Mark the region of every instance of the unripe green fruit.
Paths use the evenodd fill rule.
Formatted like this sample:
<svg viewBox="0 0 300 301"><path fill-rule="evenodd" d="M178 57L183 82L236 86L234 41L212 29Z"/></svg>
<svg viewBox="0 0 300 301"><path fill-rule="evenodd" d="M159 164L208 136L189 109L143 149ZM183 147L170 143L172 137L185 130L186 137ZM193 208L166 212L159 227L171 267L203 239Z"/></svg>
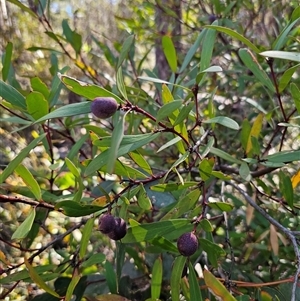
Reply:
<svg viewBox="0 0 300 301"><path fill-rule="evenodd" d="M91 111L95 116L99 118L104 119L111 117L117 110L118 108L118 104L114 98L110 97L98 97L94 99L91 104Z"/></svg>
<svg viewBox="0 0 300 301"><path fill-rule="evenodd" d="M195 234L191 232L189 232L181 235L178 239L177 243L177 247L180 253L184 256L190 256L194 254L197 251L198 247L198 240Z"/></svg>
<svg viewBox="0 0 300 301"><path fill-rule="evenodd" d="M105 234L107 234L114 230L115 226L116 226L115 219L112 215L108 214L104 214L99 218L99 222L98 227L99 231L100 231Z"/></svg>
<svg viewBox="0 0 300 301"><path fill-rule="evenodd" d="M109 233L108 232L108 237L114 240L119 240L123 238L126 235L127 231L127 226L125 221L124 220L124 219L118 217L116 218L115 219L115 226L113 230Z"/></svg>

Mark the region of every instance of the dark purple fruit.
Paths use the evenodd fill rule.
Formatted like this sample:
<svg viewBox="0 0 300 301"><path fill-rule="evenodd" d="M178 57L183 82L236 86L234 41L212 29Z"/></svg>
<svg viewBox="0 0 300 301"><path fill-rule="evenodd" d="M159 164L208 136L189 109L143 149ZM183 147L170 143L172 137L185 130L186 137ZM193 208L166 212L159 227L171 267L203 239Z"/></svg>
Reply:
<svg viewBox="0 0 300 301"><path fill-rule="evenodd" d="M116 225L115 220L115 219L112 215L108 214L104 214L99 218L99 222L98 227L99 231L100 231L105 234L107 234L113 231Z"/></svg>
<svg viewBox="0 0 300 301"><path fill-rule="evenodd" d="M125 221L124 220L124 219L118 217L116 218L115 219L115 226L113 230L109 233L108 232L108 237L114 240L119 240L123 238L126 235L127 231L127 226Z"/></svg>
<svg viewBox="0 0 300 301"><path fill-rule="evenodd" d="M114 98L110 97L98 97L94 99L91 104L91 111L95 116L99 118L104 119L111 117L117 110L118 106L118 104Z"/></svg>
<svg viewBox="0 0 300 301"><path fill-rule="evenodd" d="M187 232L189 233L185 233L180 236L177 241L177 247L180 253L184 256L190 256L194 254L197 251L198 247L198 240L195 234L191 232Z"/></svg>

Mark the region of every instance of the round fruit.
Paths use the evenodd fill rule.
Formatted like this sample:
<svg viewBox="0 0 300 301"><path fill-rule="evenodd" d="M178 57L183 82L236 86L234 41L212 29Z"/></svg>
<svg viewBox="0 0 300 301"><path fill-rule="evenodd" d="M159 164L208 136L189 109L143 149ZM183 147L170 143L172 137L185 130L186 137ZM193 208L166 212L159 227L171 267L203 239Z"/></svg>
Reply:
<svg viewBox="0 0 300 301"><path fill-rule="evenodd" d="M115 219L115 226L113 230L109 233L108 232L108 237L114 240L119 240L123 238L126 235L127 231L127 226L125 221L124 220L124 219L118 217L116 218Z"/></svg>
<svg viewBox="0 0 300 301"><path fill-rule="evenodd" d="M191 232L189 232L181 235L178 239L177 243L177 247L180 253L184 256L190 256L194 254L197 251L198 247L198 240L195 234Z"/></svg>
<svg viewBox="0 0 300 301"><path fill-rule="evenodd" d="M107 234L114 230L115 226L116 226L115 219L112 215L108 214L103 214L99 219L98 229L102 232L102 233Z"/></svg>
<svg viewBox="0 0 300 301"><path fill-rule="evenodd" d="M98 97L94 99L91 104L91 111L95 116L99 118L104 119L111 117L117 110L118 106L118 104L114 98L110 97Z"/></svg>

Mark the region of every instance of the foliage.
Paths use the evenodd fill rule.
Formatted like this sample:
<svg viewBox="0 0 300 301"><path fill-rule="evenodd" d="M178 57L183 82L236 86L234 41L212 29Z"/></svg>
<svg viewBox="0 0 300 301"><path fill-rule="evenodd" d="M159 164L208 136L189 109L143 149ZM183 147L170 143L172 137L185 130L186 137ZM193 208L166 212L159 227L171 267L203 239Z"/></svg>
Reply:
<svg viewBox="0 0 300 301"><path fill-rule="evenodd" d="M299 33L300 7L268 1L262 4L258 1L228 1L227 6L222 1L204 1L199 7L191 2L182 4L182 19L184 47L178 49L170 32L152 32L155 9L163 9L172 17L172 3L136 1L137 5L132 7L133 18L117 17L120 26L127 31L122 42L116 43L114 48L93 35L91 44L67 19L62 20L60 33L52 28L50 1L33 2L29 8L20 1L10 1L46 29L45 34L54 46L44 47L33 44L28 50L45 52L51 58L48 77L29 74L29 90L23 84L13 60L15 40L7 42L2 59L2 78L0 85L2 134L7 144L2 146L0 185L0 276L0 299L17 300L18 296L27 296L32 300L192 300L299 300L298 278L300 273L299 230L299 191L300 173L299 126L300 103L299 78ZM129 227L124 239L114 242L97 230L99 216L107 212L124 219ZM91 113L91 102L97 97L113 97L118 103L118 110L110 119L97 119ZM158 78L157 67L151 64L152 50L159 36L172 75L167 79ZM191 231L197 234L200 248L189 258L180 255L175 241L183 234ZM95 45L105 59L106 73L93 63L93 49ZM20 146L13 142L17 134L24 138ZM67 57L71 64L67 67L58 56ZM70 103L63 100L67 90ZM142 36L146 31L148 40L143 41ZM271 17L277 12L281 12L280 17ZM269 17L268 21L261 19L264 14ZM204 13L198 19L199 9ZM114 74L113 81L107 74Z"/></svg>

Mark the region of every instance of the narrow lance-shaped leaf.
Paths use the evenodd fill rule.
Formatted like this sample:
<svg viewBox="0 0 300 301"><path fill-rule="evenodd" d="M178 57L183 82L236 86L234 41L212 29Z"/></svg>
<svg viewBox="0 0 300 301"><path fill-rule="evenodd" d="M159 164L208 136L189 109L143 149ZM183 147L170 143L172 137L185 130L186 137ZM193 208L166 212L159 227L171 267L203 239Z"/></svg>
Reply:
<svg viewBox="0 0 300 301"><path fill-rule="evenodd" d="M279 186L280 190L284 197L287 203L290 207L293 207L294 197L293 188L291 180L289 176L280 171L279 173L280 183L279 181Z"/></svg>
<svg viewBox="0 0 300 301"><path fill-rule="evenodd" d="M249 135L247 144L246 153L250 156L251 156L251 152L253 147L252 142L251 136L252 137L258 138L260 134L262 128L262 124L264 115L261 112L256 118L254 122Z"/></svg>
<svg viewBox="0 0 300 301"><path fill-rule="evenodd" d="M189 262L189 277L188 275L189 280L190 290L190 294L191 300L203 301L199 283L193 266L191 262Z"/></svg>
<svg viewBox="0 0 300 301"><path fill-rule="evenodd" d="M293 98L294 103L298 113L300 116L300 90L297 86L296 84L292 83L290 86L291 93Z"/></svg>
<svg viewBox="0 0 300 301"><path fill-rule="evenodd" d="M180 280L182 276L182 272L184 268L187 258L183 256L178 256L175 260L172 268L170 284L171 288L171 297L172 301L180 301Z"/></svg>
<svg viewBox="0 0 300 301"><path fill-rule="evenodd" d="M84 259L83 258L85 255L86 251L89 241L92 231L94 223L94 218L92 218L88 220L83 229L82 237L81 240L80 244L79 255L80 259Z"/></svg>
<svg viewBox="0 0 300 301"><path fill-rule="evenodd" d="M175 73L177 69L177 59L176 50L173 43L172 38L166 35L162 37L162 43L163 51L170 67L172 71L173 72Z"/></svg>
<svg viewBox="0 0 300 301"><path fill-rule="evenodd" d="M137 197L138 197L138 203L141 208L145 210L150 210L152 208L152 204L143 185L144 184L140 184L140 189L139 193Z"/></svg>
<svg viewBox="0 0 300 301"><path fill-rule="evenodd" d="M84 82L80 81L76 79L59 73L58 75L61 81L67 88L75 93L84 97L90 100L92 100L96 98L97 97L111 97L115 98L118 102L123 102L121 101L123 100L113 93L99 86Z"/></svg>
<svg viewBox="0 0 300 301"><path fill-rule="evenodd" d="M23 160L28 154L31 150L35 148L38 143L46 136L46 134L42 134L42 135L33 140L30 144L21 151L8 165L4 170L0 176L0 184L4 182L7 178L15 169Z"/></svg>
<svg viewBox="0 0 300 301"><path fill-rule="evenodd" d="M204 121L202 122L206 124L217 123L226 127L230 128L234 130L239 130L239 126L237 122L230 118L225 116L218 116Z"/></svg>
<svg viewBox="0 0 300 301"><path fill-rule="evenodd" d="M123 67L119 67L117 72L116 79L117 83L117 87L122 96L126 99L128 99L125 85L123 77L122 68Z"/></svg>
<svg viewBox="0 0 300 301"><path fill-rule="evenodd" d="M300 53L298 52L279 51L273 50L272 52L272 50L270 51L265 51L260 53L260 55L267 57L269 57L283 59L299 62L300 62Z"/></svg>
<svg viewBox="0 0 300 301"><path fill-rule="evenodd" d="M47 285L37 272L32 266L29 262L25 256L24 258L24 262L29 272L29 274L31 278L40 288L44 290L48 293L58 298L60 298L60 296L51 288Z"/></svg>
<svg viewBox="0 0 300 301"><path fill-rule="evenodd" d="M31 211L24 221L23 222L12 235L12 239L22 239L26 237L30 230L33 224L35 217L36 213L35 209L31 209Z"/></svg>
<svg viewBox="0 0 300 301"><path fill-rule="evenodd" d="M153 133L149 134L145 134L144 138L139 137L139 135L137 135L136 140L132 140L131 144L129 139L126 144L122 145L122 141L116 157L119 157L143 146L152 141L160 135L160 133ZM109 150L106 150L92 160L88 166L85 171L85 176L87 176L98 170L102 167L107 164L109 155Z"/></svg>
<svg viewBox="0 0 300 301"><path fill-rule="evenodd" d="M206 29L205 28L206 32L202 45L201 57L200 62L200 71L202 71L208 68L210 64L215 43L216 35L216 30L212 29Z"/></svg>
<svg viewBox="0 0 300 301"><path fill-rule="evenodd" d="M281 93L286 87L289 83L292 77L295 72L300 66L300 64L298 64L286 70L282 76L281 77L279 81L279 92Z"/></svg>
<svg viewBox="0 0 300 301"><path fill-rule="evenodd" d="M152 271L151 286L151 298L154 300L159 299L161 291L162 285L163 267L162 263L162 259L159 257L155 260Z"/></svg>
<svg viewBox="0 0 300 301"><path fill-rule="evenodd" d="M36 180L31 173L24 165L21 164L16 167L15 171L18 173L34 195L36 199L40 201L42 197L41 196L41 191L40 186L37 182Z"/></svg>
<svg viewBox="0 0 300 301"><path fill-rule="evenodd" d="M107 166L107 172L111 174L114 169L116 159L117 161L119 147L123 138L124 134L124 128L126 113L117 121L117 124L114 129L112 135L112 142L109 151Z"/></svg>
<svg viewBox="0 0 300 301"><path fill-rule="evenodd" d="M285 45L288 38L288 35L294 26L299 20L300 18L296 18L298 19L292 21L288 24L286 26L279 35L273 43L271 48L275 50L279 50L280 49Z"/></svg>
<svg viewBox="0 0 300 301"><path fill-rule="evenodd" d="M217 30L217 31L225 33L230 36L240 41L250 48L253 51L257 53L261 52L260 51L257 47L246 38L240 34L231 29L225 27L213 25L207 25L206 28L209 28Z"/></svg>
<svg viewBox="0 0 300 301"><path fill-rule="evenodd" d="M239 51L239 55L242 60L244 63L254 75L258 81L268 88L271 92L275 92L275 89L273 84L271 80L259 64L257 60L254 55L253 55L249 49L240 49Z"/></svg>
<svg viewBox="0 0 300 301"><path fill-rule="evenodd" d="M10 85L1 80L0 81L0 96L12 105L22 110L26 110L26 104L25 97L13 87Z"/></svg>
<svg viewBox="0 0 300 301"><path fill-rule="evenodd" d="M9 41L5 49L4 62L3 60L2 77L5 82L7 80L11 65L11 61L13 48L13 44L10 42Z"/></svg>
<svg viewBox="0 0 300 301"><path fill-rule="evenodd" d="M214 295L215 296L220 298L224 301L236 301L236 300L230 293L222 283L211 273L208 270L204 270L203 275L204 273L204 279L206 284L211 291Z"/></svg>
<svg viewBox="0 0 300 301"><path fill-rule="evenodd" d="M135 37L134 35L129 35L125 40L122 46L118 62L117 67L118 70L119 68L125 59L128 54L130 50L132 45L133 45Z"/></svg>
<svg viewBox="0 0 300 301"><path fill-rule="evenodd" d="M73 297L73 293L75 288L79 281L81 277L80 275L74 275L76 276L72 276L72 279L67 289L66 295L64 299L64 301L71 301Z"/></svg>

